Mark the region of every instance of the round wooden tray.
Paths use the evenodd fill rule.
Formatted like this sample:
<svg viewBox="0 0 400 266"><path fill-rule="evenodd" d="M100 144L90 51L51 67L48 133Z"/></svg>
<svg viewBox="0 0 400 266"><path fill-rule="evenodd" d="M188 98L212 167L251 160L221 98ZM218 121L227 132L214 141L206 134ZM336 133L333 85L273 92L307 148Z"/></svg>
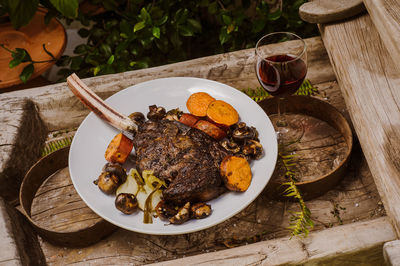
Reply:
<svg viewBox="0 0 400 266"><path fill-rule="evenodd" d="M346 171L350 156L353 144L353 136L350 126L344 116L334 107L326 102L313 97L305 96L289 96L284 102L286 113L302 114L322 120L339 132L343 137L347 148L344 157L341 161L336 163L334 168L324 174L305 181L296 182L297 187L299 188L303 195L304 199L309 200L324 194L329 190L336 186ZM274 198L283 199L283 191L286 187L282 186L282 182L275 173L266 187L267 193ZM269 98L258 103L269 116L277 113L277 98ZM269 149L266 146L266 151Z"/></svg>
<svg viewBox="0 0 400 266"><path fill-rule="evenodd" d="M95 243L115 231L117 227L101 218L91 211L79 197L75 191L70 180L68 172L68 164L69 146L49 154L38 161L27 173L21 185L19 198L23 213L31 223L38 234L50 242L58 245L76 247L83 247Z"/></svg>
<svg viewBox="0 0 400 266"><path fill-rule="evenodd" d="M43 44L45 44L46 49L54 55L54 57L59 58L64 51L67 39L64 27L59 21L54 18L50 21L48 25L45 25L44 18L47 12L46 10L39 8L29 24L17 30L13 28L11 23L0 24L0 43L11 50L15 50L15 48L22 48L26 49L34 61L43 61L53 59L43 50ZM28 63L23 63L11 69L7 66L12 59L11 53L0 47L0 88L5 88L14 85L22 83L19 76L23 69ZM56 62L52 61L52 62L40 63L34 64L35 70L31 77L32 78L37 77L51 67Z"/></svg>

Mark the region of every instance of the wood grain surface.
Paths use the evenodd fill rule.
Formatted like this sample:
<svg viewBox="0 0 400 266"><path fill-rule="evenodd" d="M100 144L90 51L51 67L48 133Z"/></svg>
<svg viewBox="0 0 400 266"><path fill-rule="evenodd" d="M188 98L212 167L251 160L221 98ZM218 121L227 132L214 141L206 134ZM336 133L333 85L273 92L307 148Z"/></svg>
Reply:
<svg viewBox="0 0 400 266"><path fill-rule="evenodd" d="M400 9L400 2L396 0L364 0L364 4L368 10L369 16L373 22L380 36L382 41L389 53L389 54L398 70L400 71Z"/></svg>
<svg viewBox="0 0 400 266"><path fill-rule="evenodd" d="M310 23L330 23L341 20L349 18L363 12L365 8L362 0L315 0L304 3L299 9L299 14L302 19Z"/></svg>
<svg viewBox="0 0 400 266"><path fill-rule="evenodd" d="M325 230L313 233L306 239L291 238L284 238L262 242L241 247L234 250L227 250L209 254L205 254L176 260L153 264L152 265L162 265L166 266L179 265L329 265L333 266L356 265L384 265L382 257L376 255L382 252L382 244L394 237L394 233L393 228L387 227L389 223L388 218L384 217L367 222L361 222ZM334 244L328 239L335 239Z"/></svg>
<svg viewBox="0 0 400 266"><path fill-rule="evenodd" d="M321 33L337 75L339 84L363 150L369 165L379 192L383 200L385 207L395 226L398 234L400 234L400 119L400 72L397 71L391 55L383 44L377 31L369 16L365 15L351 21L331 25L321 26Z"/></svg>
<svg viewBox="0 0 400 266"><path fill-rule="evenodd" d="M286 237L291 233L287 228L291 211L297 211L298 207L297 203L274 200L264 191L249 207L234 217L212 228L195 233L175 236L157 236L140 234L121 229L102 241L86 248L66 248L55 246L41 239L41 247L46 258L46 262L51 265L78 264L76 265L132 264L136 265L169 260L219 250L227 250L234 254L235 250L230 248L281 237ZM259 85L254 72L254 49L249 49L236 52L208 57L155 68L87 79L84 82L103 98L107 97L127 87L150 79L173 76L191 76L211 79L222 82L237 88L255 88ZM361 149L356 147L352 156L351 166L347 174L339 185L324 195L306 203L312 212L312 217L316 225L314 231L331 228L341 230L341 224L350 224L360 221L375 221L370 225L383 224L376 219L386 214ZM24 98L33 99L38 111L30 115L40 116L42 123L52 132L64 131L75 128L79 125L88 112L63 83L25 91L19 91L0 95L0 109L18 103ZM42 221L44 226L65 230L70 226L78 227L99 218L91 215L89 210L81 204L68 179L62 178L66 174L63 169L53 180L49 180L38 194L34 207L35 219ZM316 96L333 105L349 119L349 116L324 47L320 38L306 39L308 47L309 70L308 77L314 85L318 87L320 94ZM355 249L364 249L368 246L363 242L350 242ZM290 251L303 253L301 243L297 242L297 246L291 246ZM288 255L289 249L277 246L276 252ZM8 123L0 123L0 129L10 130L12 126ZM386 226L381 233L389 238L391 229ZM0 146L0 154L9 154L9 151ZM336 253L342 252L342 246L333 246ZM315 256L324 256L324 250L317 251ZM65 216L66 213L77 214L77 217ZM379 259L383 256L374 252L374 257ZM375 238L373 247L382 240ZM303 261L305 257L299 256L297 262ZM346 233L352 235L354 228ZM56 225L53 221L62 221ZM4 174L8 169L1 169ZM0 140L6 136L0 135ZM16 141L11 138L10 142Z"/></svg>

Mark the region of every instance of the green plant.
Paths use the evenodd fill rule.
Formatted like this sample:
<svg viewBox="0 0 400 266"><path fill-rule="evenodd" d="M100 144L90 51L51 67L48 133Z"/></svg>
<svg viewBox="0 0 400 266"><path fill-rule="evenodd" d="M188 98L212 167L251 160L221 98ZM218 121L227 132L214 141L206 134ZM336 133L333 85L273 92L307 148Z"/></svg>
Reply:
<svg viewBox="0 0 400 266"><path fill-rule="evenodd" d="M81 15L79 19L83 25L93 25L88 28L79 29L80 36L87 38L87 43L77 46L74 51L76 55L69 57L65 56L60 59L57 65L65 67L58 73L65 77L74 71L81 77L86 77L121 72L166 64L208 55L252 47L261 36L272 31L292 31L297 32L303 37L313 36L317 33L315 25L303 23L298 15L298 8L306 0L284 1L283 8L272 12L266 1L202 0L198 1L164 0L149 2L141 0L107 1L92 0L91 4L96 4L104 8L107 12L94 16Z"/></svg>
<svg viewBox="0 0 400 266"><path fill-rule="evenodd" d="M258 102L272 96L268 92L260 86L254 89L250 88L242 89L241 91L248 95L250 98L257 102ZM310 81L306 79L295 93L295 95L302 95L307 96L314 95L319 93L318 89L312 85Z"/></svg>
<svg viewBox="0 0 400 266"><path fill-rule="evenodd" d="M289 229L291 230L291 236L298 236L303 235L305 238L308 234L310 229L314 228L314 224L311 218L311 213L304 201L300 191L296 185L296 175L295 164L293 161L294 155L290 154L280 151L277 157L282 161L286 171L284 176L289 180L281 185L288 187L284 190L283 195L287 197L291 197L297 200L299 204L300 211L293 212L291 213ZM282 150L282 147L279 149Z"/></svg>
<svg viewBox="0 0 400 266"><path fill-rule="evenodd" d="M242 0L202 0L198 1L170 0L162 0L149 2L142 0L85 0L92 4L106 11L93 16L89 13L84 13L78 7L78 0L0 0L0 15L7 13L15 28L19 28L29 22L39 4L46 7L49 11L46 16L46 22L53 17L66 18L69 23L72 19L78 20L85 26L79 30L80 37L87 38L87 43L75 47L74 56L62 56L56 65L65 67L58 72L64 78L73 72L77 72L80 77L85 77L122 72L176 62L208 55L252 47L262 35L275 31L293 31L304 37L317 36L317 29L315 25L305 23L298 17L298 8L307 0L283 1L282 9L271 9L270 1Z"/></svg>
<svg viewBox="0 0 400 266"><path fill-rule="evenodd" d="M52 59L48 60L38 61L33 60L29 54L25 49L21 48L16 48L15 50L11 50L6 47L2 44L0 44L0 48L1 47L12 54L12 59L9 63L9 68L13 68L21 64L22 63L29 63L23 69L19 76L22 82L26 84L27 81L32 75L34 71L34 64L37 64L49 62L56 61L56 59L53 54L46 49L45 44L42 45L44 52L48 54Z"/></svg>
<svg viewBox="0 0 400 266"><path fill-rule="evenodd" d="M52 17L57 15L61 15L68 18L73 19L77 18L78 14L78 10L79 0L0 0L0 17L7 14L9 19L15 28L17 29L28 24L34 15L38 7L42 6L48 9L48 12L45 19L47 23Z"/></svg>

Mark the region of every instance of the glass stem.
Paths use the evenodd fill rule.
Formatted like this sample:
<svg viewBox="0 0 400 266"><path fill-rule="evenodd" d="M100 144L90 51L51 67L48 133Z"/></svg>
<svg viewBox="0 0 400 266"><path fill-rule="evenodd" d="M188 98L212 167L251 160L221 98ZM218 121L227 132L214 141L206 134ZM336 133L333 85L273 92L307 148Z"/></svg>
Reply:
<svg viewBox="0 0 400 266"><path fill-rule="evenodd" d="M278 113L278 118L276 124L276 126L281 127L286 127L288 124L286 120L285 114L284 101L283 103L284 98L278 97L277 101ZM283 108L282 113L281 111L281 104Z"/></svg>

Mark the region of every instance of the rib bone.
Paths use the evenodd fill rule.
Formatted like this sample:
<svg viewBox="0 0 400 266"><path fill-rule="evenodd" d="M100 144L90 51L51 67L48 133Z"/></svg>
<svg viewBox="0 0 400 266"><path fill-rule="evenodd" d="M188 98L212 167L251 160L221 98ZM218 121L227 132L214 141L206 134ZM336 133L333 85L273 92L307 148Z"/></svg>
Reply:
<svg viewBox="0 0 400 266"><path fill-rule="evenodd" d="M79 100L84 104L92 111L103 120L115 127L115 128L132 133L135 133L139 127L130 118L118 112L108 105L97 95L83 83L75 73L74 73L67 78L67 83L72 92L76 95Z"/></svg>

